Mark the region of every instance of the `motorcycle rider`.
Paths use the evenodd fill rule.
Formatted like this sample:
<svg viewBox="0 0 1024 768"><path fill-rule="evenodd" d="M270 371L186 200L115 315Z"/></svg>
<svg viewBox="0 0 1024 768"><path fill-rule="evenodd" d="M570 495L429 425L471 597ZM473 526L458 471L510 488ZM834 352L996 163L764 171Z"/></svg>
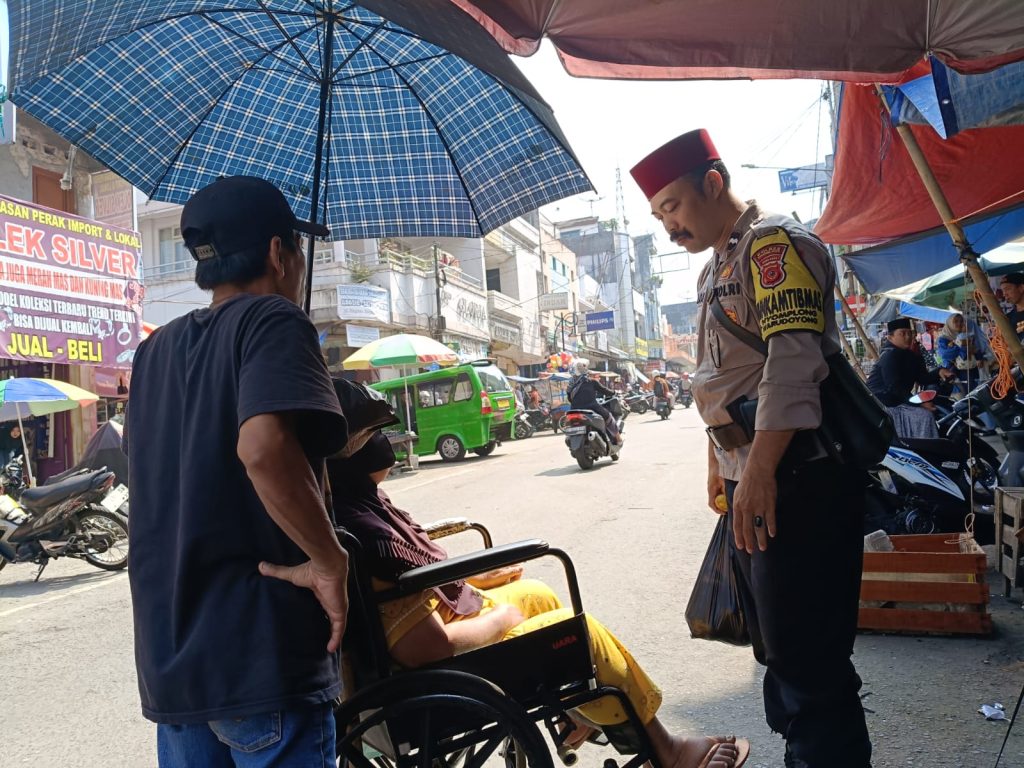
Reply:
<svg viewBox="0 0 1024 768"><path fill-rule="evenodd" d="M528 393L529 407L535 409L540 409L542 404L542 399L540 394L535 385L531 385Z"/></svg>
<svg viewBox="0 0 1024 768"><path fill-rule="evenodd" d="M664 373L659 370L654 375L653 390L656 398L667 400L670 411L674 405L673 400L674 400L671 387Z"/></svg>
<svg viewBox="0 0 1024 768"><path fill-rule="evenodd" d="M615 418L607 408L598 402L598 396L610 397L615 396L614 392L599 382L591 378L589 374L589 360L579 359L573 365L573 377L568 388L571 409L594 411L604 418L608 435L613 443L621 445L622 441Z"/></svg>

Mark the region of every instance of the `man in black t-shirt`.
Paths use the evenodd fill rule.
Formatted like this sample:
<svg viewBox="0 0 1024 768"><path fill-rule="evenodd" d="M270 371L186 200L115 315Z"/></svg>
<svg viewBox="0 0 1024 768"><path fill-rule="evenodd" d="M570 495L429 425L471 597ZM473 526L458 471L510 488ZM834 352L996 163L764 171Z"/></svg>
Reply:
<svg viewBox="0 0 1024 768"><path fill-rule="evenodd" d="M211 305L166 324L141 345L135 357L125 439L130 460L132 500L130 579L134 614L136 662L143 714L156 723L160 767L335 764L334 722L330 703L340 693L338 650L347 613L347 555L335 538L323 497L324 458L345 447L346 424L320 351L316 329L298 306L306 277L301 235L327 235L326 228L297 220L282 193L269 183L249 176L219 179L193 196L182 210L181 234L196 263L196 283L213 292Z"/></svg>
<svg viewBox="0 0 1024 768"><path fill-rule="evenodd" d="M1024 341L1024 273L1014 272L1002 276L999 286L1005 300L1013 307L1007 314L1011 325L1016 331L1020 339Z"/></svg>

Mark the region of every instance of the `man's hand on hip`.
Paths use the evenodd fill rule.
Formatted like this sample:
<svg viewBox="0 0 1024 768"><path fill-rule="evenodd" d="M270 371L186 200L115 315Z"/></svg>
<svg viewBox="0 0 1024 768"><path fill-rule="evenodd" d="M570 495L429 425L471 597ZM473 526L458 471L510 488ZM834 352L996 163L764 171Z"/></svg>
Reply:
<svg viewBox="0 0 1024 768"><path fill-rule="evenodd" d="M316 565L311 561L292 567L280 566L265 562L259 563L259 570L262 575L287 581L298 587L310 589L314 594L324 610L330 623L331 633L327 648L328 652L333 653L339 648L345 630L348 608L347 581L347 554L341 567L323 568Z"/></svg>

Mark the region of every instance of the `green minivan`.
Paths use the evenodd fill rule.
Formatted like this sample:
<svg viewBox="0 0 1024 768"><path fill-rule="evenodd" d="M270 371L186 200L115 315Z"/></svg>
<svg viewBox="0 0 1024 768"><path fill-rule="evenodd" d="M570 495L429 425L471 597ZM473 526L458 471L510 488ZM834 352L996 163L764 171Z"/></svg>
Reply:
<svg viewBox="0 0 1024 768"><path fill-rule="evenodd" d="M419 457L437 452L444 461L460 461L469 450L483 457L491 454L500 442L511 439L516 410L516 401L511 385L499 368L489 359L376 383L371 387L387 396L402 424L394 427L418 434L414 450ZM410 399L409 412L411 424L406 425L407 411L405 399L407 391Z"/></svg>

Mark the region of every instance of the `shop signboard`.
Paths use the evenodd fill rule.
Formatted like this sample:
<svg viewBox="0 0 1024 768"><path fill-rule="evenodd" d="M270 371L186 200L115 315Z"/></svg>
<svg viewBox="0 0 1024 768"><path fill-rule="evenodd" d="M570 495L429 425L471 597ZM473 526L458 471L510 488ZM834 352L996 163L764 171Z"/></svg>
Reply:
<svg viewBox="0 0 1024 768"><path fill-rule="evenodd" d="M486 297L476 292L449 281L442 291L441 298L445 327L449 332L481 341L485 345L490 338L491 328Z"/></svg>
<svg viewBox="0 0 1024 768"><path fill-rule="evenodd" d="M103 171L91 174L91 180L93 203L93 218L98 221L118 227L131 230L135 228L134 213L134 195L132 186L111 171Z"/></svg>
<svg viewBox="0 0 1024 768"><path fill-rule="evenodd" d="M647 358L649 354L649 348L648 341L640 338L635 338L635 349L637 357Z"/></svg>
<svg viewBox="0 0 1024 768"><path fill-rule="evenodd" d="M538 297L539 311L557 311L569 309L569 293L565 292L555 292L553 293L547 293L543 294Z"/></svg>
<svg viewBox="0 0 1024 768"><path fill-rule="evenodd" d="M371 327L348 324L346 326L346 334L347 346L354 348L361 348L380 339L380 329L375 327Z"/></svg>
<svg viewBox="0 0 1024 768"><path fill-rule="evenodd" d="M391 323L390 291L372 284L359 284L337 284L337 310L339 319L344 320L360 319L365 320L374 320L384 323Z"/></svg>
<svg viewBox="0 0 1024 768"><path fill-rule="evenodd" d="M492 316L490 319L490 324L491 340L515 347L521 346L522 338L522 332L519 326Z"/></svg>
<svg viewBox="0 0 1024 768"><path fill-rule="evenodd" d="M141 243L137 233L0 195L0 356L16 360L129 369L142 333L142 308Z"/></svg>
<svg viewBox="0 0 1024 768"><path fill-rule="evenodd" d="M602 331L607 331L615 328L614 315L614 311L597 312L587 313L585 317L587 332Z"/></svg>

